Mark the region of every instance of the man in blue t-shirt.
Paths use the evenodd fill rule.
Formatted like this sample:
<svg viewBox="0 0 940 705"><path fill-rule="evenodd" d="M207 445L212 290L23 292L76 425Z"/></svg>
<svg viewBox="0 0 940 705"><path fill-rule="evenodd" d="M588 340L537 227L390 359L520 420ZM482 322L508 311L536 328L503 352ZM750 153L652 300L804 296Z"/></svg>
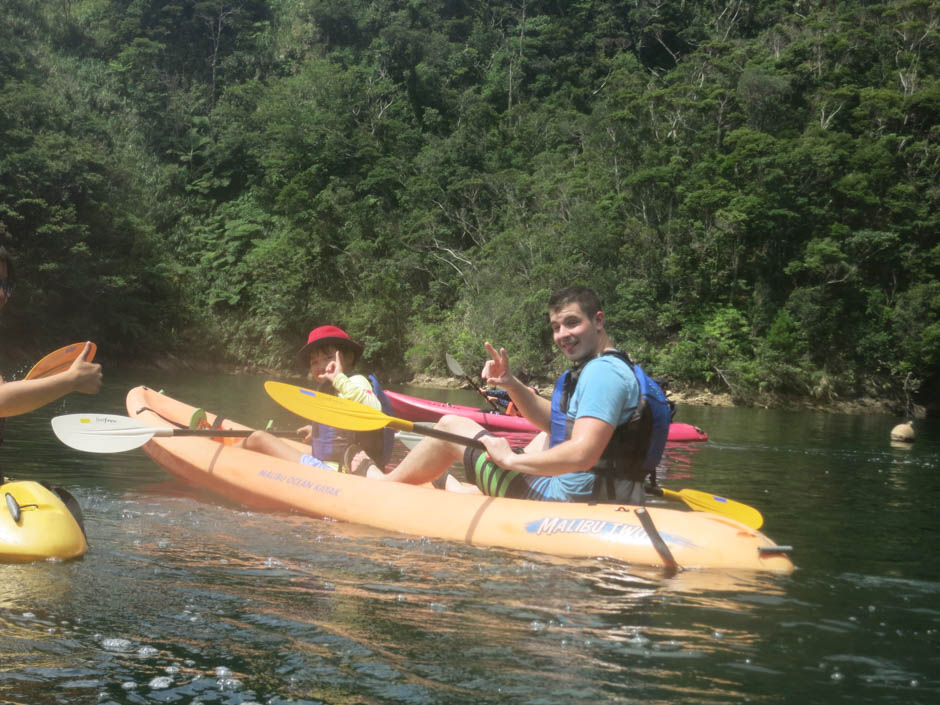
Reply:
<svg viewBox="0 0 940 705"><path fill-rule="evenodd" d="M486 362L482 375L488 384L505 389L523 416L543 430L521 453L513 450L506 439L494 436L470 419L454 415L442 417L435 428L468 437L479 438L486 447L486 452L435 438L425 438L385 479L415 484L433 481L463 454L467 476L485 495L560 501L587 501L595 495L596 469L617 428L629 420L639 404L639 386L633 370L622 358L602 354L613 349L605 327L605 318L596 294L586 287L574 286L556 291L549 300L549 319L555 343L578 372L577 382L564 411L555 410L555 421L565 429L562 436L548 440L552 425L552 402L534 394L512 374L506 349L496 350L488 341L485 345L491 359ZM603 498L624 503L643 504L643 482L617 479L615 495Z"/></svg>

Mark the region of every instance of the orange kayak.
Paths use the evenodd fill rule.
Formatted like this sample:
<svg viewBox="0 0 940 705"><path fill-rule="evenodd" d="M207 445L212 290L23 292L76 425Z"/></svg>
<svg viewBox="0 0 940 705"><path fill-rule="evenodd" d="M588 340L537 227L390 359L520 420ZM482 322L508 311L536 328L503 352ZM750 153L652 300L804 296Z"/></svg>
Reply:
<svg viewBox="0 0 940 705"><path fill-rule="evenodd" d="M200 436L155 436L142 447L148 455L171 475L254 509L295 512L314 517L326 517L385 530L485 547L499 547L566 557L609 557L636 565L786 572L794 570L786 551L762 533L732 519L708 513L649 507L532 501L491 497L381 481L316 468L274 458ZM186 427L196 408L143 386L129 390L126 401L129 415L146 426ZM247 429L235 422L223 421L221 428Z"/></svg>

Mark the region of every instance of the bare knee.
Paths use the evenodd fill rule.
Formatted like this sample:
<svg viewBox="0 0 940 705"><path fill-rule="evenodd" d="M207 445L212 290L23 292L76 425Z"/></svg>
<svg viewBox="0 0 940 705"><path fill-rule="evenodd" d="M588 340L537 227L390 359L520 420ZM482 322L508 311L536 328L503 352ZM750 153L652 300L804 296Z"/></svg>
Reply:
<svg viewBox="0 0 940 705"><path fill-rule="evenodd" d="M255 431L246 438L243 447L252 451L295 462L301 459L304 453L296 448L287 444L271 434L263 431Z"/></svg>
<svg viewBox="0 0 940 705"><path fill-rule="evenodd" d="M484 429L474 421L465 417L457 415L443 415L435 425L435 428L465 436L472 437Z"/></svg>
<svg viewBox="0 0 940 705"><path fill-rule="evenodd" d="M259 451L264 449L267 443L266 437L270 435L263 431L255 430L244 439L241 444L243 447L249 450Z"/></svg>

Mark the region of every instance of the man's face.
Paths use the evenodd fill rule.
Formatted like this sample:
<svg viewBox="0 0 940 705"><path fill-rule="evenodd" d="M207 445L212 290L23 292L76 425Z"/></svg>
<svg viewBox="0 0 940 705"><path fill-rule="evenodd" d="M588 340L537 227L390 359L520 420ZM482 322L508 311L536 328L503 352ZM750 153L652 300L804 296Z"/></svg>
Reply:
<svg viewBox="0 0 940 705"><path fill-rule="evenodd" d="M578 303L572 302L550 312L549 317L555 343L566 357L571 361L576 363L594 357L598 352L599 336L603 328L603 313L599 311L593 319L587 316Z"/></svg>

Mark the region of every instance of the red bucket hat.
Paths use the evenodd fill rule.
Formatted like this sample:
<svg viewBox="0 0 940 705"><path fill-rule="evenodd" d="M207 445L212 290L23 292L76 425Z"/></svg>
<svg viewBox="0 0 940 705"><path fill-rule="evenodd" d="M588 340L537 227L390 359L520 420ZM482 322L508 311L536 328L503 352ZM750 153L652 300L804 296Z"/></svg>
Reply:
<svg viewBox="0 0 940 705"><path fill-rule="evenodd" d="M332 344L341 349L346 349L352 352L354 356L354 364L360 357L365 346L352 340L344 330L336 326L329 325L317 327L309 332L307 344L300 349L297 354L297 361L299 366L305 369L309 363L309 355L313 348L323 345Z"/></svg>

